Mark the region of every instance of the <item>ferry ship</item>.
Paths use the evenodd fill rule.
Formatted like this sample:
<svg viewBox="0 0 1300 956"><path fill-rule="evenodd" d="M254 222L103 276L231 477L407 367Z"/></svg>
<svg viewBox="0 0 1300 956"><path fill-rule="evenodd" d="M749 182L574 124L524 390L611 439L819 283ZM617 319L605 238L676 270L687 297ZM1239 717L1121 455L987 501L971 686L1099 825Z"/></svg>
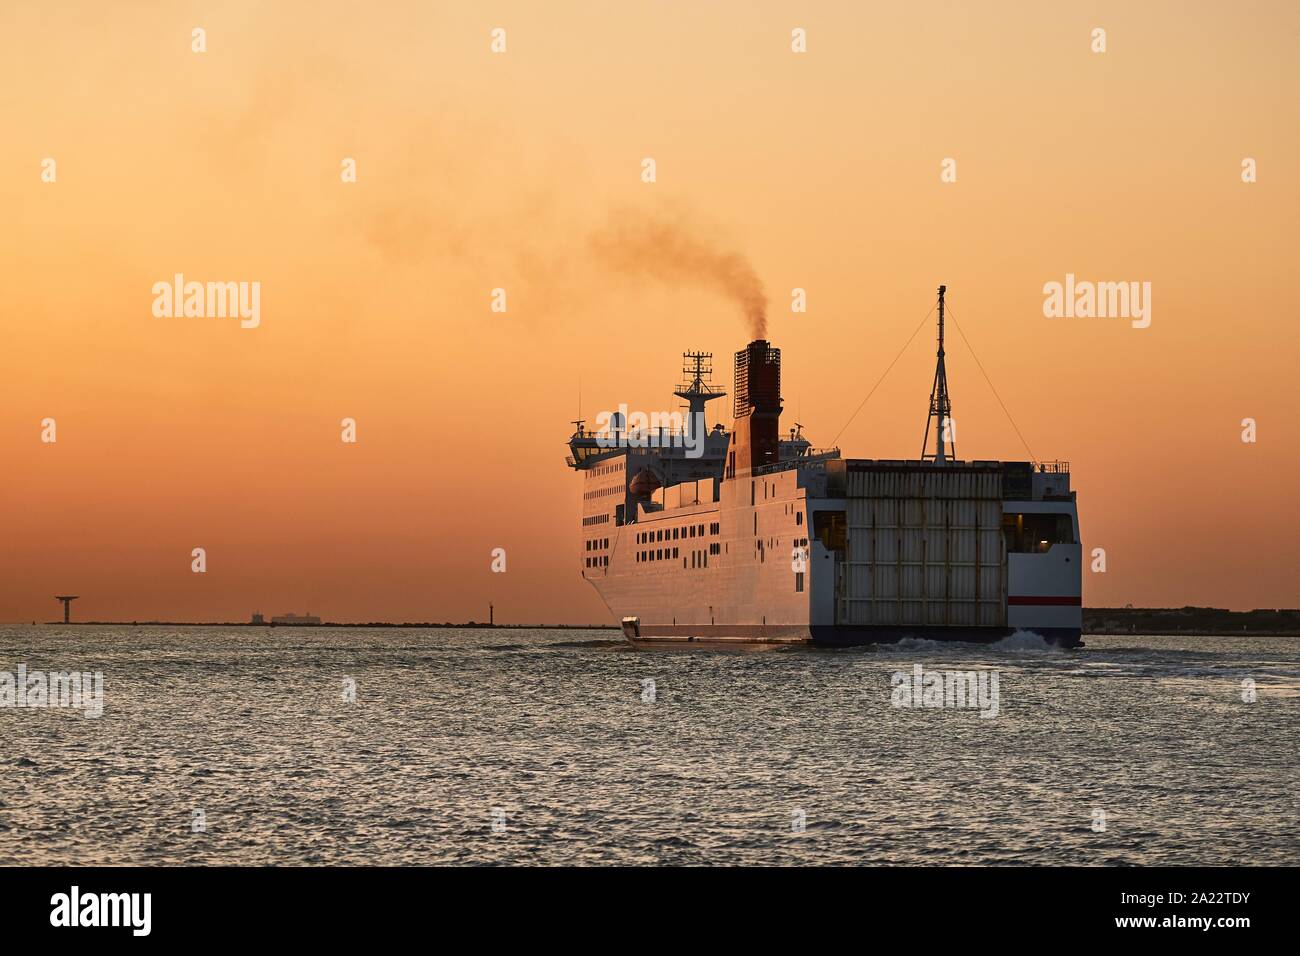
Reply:
<svg viewBox="0 0 1300 956"><path fill-rule="evenodd" d="M1065 462L963 460L956 457L944 355L944 286L938 287L938 358L921 458L914 460L845 459L838 448L815 449L798 425L781 433L781 351L759 338L735 354L732 428L705 426L705 405L727 394L711 385L711 354L685 352L684 382L673 394L687 402L681 429L630 423L624 414L610 414L597 430L575 421L566 463L582 476L581 569L633 645L678 642L787 643L844 646L917 638L991 643L1020 631L1035 634L1056 646L1080 647L1082 566L1076 498Z"/></svg>

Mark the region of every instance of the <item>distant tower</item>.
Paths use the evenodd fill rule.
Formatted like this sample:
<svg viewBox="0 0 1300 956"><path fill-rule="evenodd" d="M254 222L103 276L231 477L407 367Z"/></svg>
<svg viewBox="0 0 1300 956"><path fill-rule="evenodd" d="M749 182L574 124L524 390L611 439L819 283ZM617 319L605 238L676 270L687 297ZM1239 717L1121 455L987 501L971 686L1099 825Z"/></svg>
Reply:
<svg viewBox="0 0 1300 956"><path fill-rule="evenodd" d="M490 602L489 609L489 626L494 626L494 607Z"/></svg>
<svg viewBox="0 0 1300 956"><path fill-rule="evenodd" d="M951 407L946 376L944 341L944 298L946 286L941 285L938 289L938 342L936 371L933 385L921 459L941 464L948 458L955 460L955 440L951 427ZM928 453L930 428L933 421L935 429L936 440L934 453ZM948 452L945 454L944 429L945 423L949 424Z"/></svg>
<svg viewBox="0 0 1300 956"><path fill-rule="evenodd" d="M684 430L687 436L694 436L697 426L701 435L708 433L705 421L705 405L708 401L725 396L725 391L714 387L706 381L712 377L712 353L687 351L683 355L683 377L685 381L673 394L688 401L688 412Z"/></svg>
<svg viewBox="0 0 1300 956"><path fill-rule="evenodd" d="M64 623L70 623L70 605L71 601L76 600L79 596L56 596L55 599L63 602Z"/></svg>

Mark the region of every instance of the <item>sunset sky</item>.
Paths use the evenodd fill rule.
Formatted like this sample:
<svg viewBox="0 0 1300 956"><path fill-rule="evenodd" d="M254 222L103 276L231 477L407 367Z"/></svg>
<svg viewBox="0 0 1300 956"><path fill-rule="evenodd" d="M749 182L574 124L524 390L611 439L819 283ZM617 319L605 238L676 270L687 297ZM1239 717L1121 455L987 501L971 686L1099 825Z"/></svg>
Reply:
<svg viewBox="0 0 1300 956"><path fill-rule="evenodd" d="M1108 572L1084 575L1085 606L1300 606L1297 241L1300 218L1300 7L1293 3L522 2L518 3L7 3L0 5L0 266L0 621L55 620L67 592L80 619L241 620L293 610L337 621L484 619L491 600L499 622L609 622L602 602L580 576L580 478L563 465L571 420L613 408L672 409L683 349L714 351L718 383L730 389L731 354L749 338L741 304L708 283L650 279L601 255L598 238L629 224L661 223L750 265L766 289L768 338L783 350L785 426L798 419L815 445L829 444L947 284L950 308L1036 457L1071 461L1085 549L1106 548ZM926 327L838 442L847 457L902 458L919 454L934 366L933 331ZM959 334L950 332L947 368L962 458L1029 458ZM1043 317L1043 286L1072 273L1085 280L1151 282L1151 327L1119 319ZM154 317L152 287L179 272L194 281L261 282L260 327L244 330L234 318ZM342 418L357 419L357 444L340 441ZM794 287L807 289L808 312L791 314ZM207 573L190 572L194 547L207 549ZM1257 419L1258 442L1241 441L1243 418ZM806 29L807 53L791 52L792 29ZM507 549L507 573L489 570L496 547ZM490 311L492 289L506 289L507 312ZM957 182L940 182L943 159L956 159ZM44 418L56 419L57 443L41 442ZM191 52L193 28L206 30L206 53ZM1242 182L1244 158L1256 160L1258 182ZM506 53L490 50L495 27L506 30ZM642 159L655 159L657 181L642 182ZM340 179L346 157L356 159L357 182ZM1106 52L1091 51L1095 27L1106 29Z"/></svg>

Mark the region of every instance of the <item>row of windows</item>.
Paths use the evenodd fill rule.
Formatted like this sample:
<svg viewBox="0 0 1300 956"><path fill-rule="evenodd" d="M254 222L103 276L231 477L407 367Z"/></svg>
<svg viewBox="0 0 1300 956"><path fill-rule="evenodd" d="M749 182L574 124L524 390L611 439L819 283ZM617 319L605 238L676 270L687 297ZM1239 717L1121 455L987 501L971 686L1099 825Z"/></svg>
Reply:
<svg viewBox="0 0 1300 956"><path fill-rule="evenodd" d="M608 523L611 516L607 513L584 517L582 522L583 526L588 526Z"/></svg>
<svg viewBox="0 0 1300 956"><path fill-rule="evenodd" d="M584 500L591 500L597 498L606 497L613 494L624 494L624 488L620 485L617 485L593 490L584 493Z"/></svg>
<svg viewBox="0 0 1300 956"><path fill-rule="evenodd" d="M689 557L683 557L678 547L666 547L636 551L636 563L647 563L682 558L684 568L707 568L709 555L720 556L722 552L722 543L712 541L706 549L691 550ZM756 554L760 562L765 562L766 552L769 547L779 547L779 539L760 539L755 541ZM609 538L598 539L588 539L585 543L588 552L609 548ZM610 558L606 555L585 558L587 568L608 567ZM804 589L804 572L795 572L795 591L801 593ZM794 548L808 548L808 538L793 539Z"/></svg>
<svg viewBox="0 0 1300 956"><path fill-rule="evenodd" d="M613 463L597 467L589 470L589 474L594 476L617 473L624 471L624 461L620 460Z"/></svg>
<svg viewBox="0 0 1300 956"><path fill-rule="evenodd" d="M642 544L699 537L703 537L705 533L705 524L680 526L669 529L659 529L655 531L639 532L637 538L637 543ZM718 534L720 530L720 523L714 522L709 524L709 534Z"/></svg>
<svg viewBox="0 0 1300 956"><path fill-rule="evenodd" d="M636 562L645 563L682 558L683 568L688 567L688 558L680 555L679 548L659 548L644 550L636 553ZM707 568L709 555L721 555L721 545L717 543L711 543L707 549L692 549L689 556L689 568Z"/></svg>
<svg viewBox="0 0 1300 956"><path fill-rule="evenodd" d="M661 548L637 552L637 563L671 559L679 557L679 553L677 548Z"/></svg>

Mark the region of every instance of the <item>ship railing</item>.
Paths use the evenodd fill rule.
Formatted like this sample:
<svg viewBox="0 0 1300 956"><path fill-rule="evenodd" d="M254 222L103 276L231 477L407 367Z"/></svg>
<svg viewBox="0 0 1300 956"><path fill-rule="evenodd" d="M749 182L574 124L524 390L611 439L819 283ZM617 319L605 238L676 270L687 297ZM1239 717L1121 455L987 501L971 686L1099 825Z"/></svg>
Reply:
<svg viewBox="0 0 1300 956"><path fill-rule="evenodd" d="M768 465L752 469L752 474L757 475L768 474L806 466L823 465L826 461L839 459L841 450L837 447L825 449L811 449L804 454Z"/></svg>
<svg viewBox="0 0 1300 956"><path fill-rule="evenodd" d="M665 444L671 441L684 442L691 433L680 429L654 428L648 429L595 433L589 432L583 437L602 447L614 447L631 442L637 442ZM712 434L714 430L710 428L705 434Z"/></svg>
<svg viewBox="0 0 1300 956"><path fill-rule="evenodd" d="M629 450L655 454L661 457L673 458L718 457L721 453L720 447L708 452L708 442L702 442L694 449L690 447L680 434L670 435L666 433L661 437L657 432L651 437L643 438L637 435L622 438L617 444L611 443L592 449L592 458ZM721 444L714 440L715 445Z"/></svg>
<svg viewBox="0 0 1300 956"><path fill-rule="evenodd" d="M1052 474L1070 474L1070 463L1066 461L1053 460L1055 461L1039 461L1033 463L1034 469L1037 473Z"/></svg>

